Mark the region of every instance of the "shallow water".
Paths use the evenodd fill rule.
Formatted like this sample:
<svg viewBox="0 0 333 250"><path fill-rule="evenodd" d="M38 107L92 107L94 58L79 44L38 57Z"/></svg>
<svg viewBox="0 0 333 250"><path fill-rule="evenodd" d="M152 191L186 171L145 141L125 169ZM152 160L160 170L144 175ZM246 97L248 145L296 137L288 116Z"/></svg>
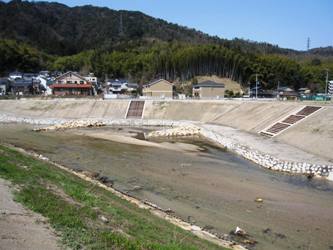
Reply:
<svg viewBox="0 0 333 250"><path fill-rule="evenodd" d="M111 141L76 135L69 130L65 132L58 132L36 133L31 131L29 125L15 125L0 125L0 142L8 142L24 148L37 151L62 164L72 168L77 168L100 172L114 180L115 187L142 199L146 199L164 208L171 208L176 214L184 219L219 233L228 233L237 226L246 230L258 243L254 249L329 249L333 244L333 183L324 180L316 179L309 180L302 176L294 176L278 173L263 169L252 163L206 142L196 139L180 141L195 144L201 149L196 152L178 151L119 143ZM264 199L263 203L254 202L257 196ZM138 138L143 138L138 131L134 130ZM108 128L102 128L106 133Z"/></svg>

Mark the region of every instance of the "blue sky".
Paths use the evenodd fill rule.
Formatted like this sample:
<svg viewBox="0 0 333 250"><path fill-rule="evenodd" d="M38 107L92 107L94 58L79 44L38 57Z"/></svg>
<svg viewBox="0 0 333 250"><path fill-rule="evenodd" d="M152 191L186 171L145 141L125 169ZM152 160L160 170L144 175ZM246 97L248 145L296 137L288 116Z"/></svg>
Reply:
<svg viewBox="0 0 333 250"><path fill-rule="evenodd" d="M105 6L113 9L138 10L155 17L161 18L168 21L200 30L211 35L216 35L223 38L231 39L236 37L258 41L264 41L284 47L305 50L306 46L307 36L311 38L311 47L329 46L333 46L333 0L191 0L111 0L101 1L93 0L89 1L85 0L61 0L57 1L70 6L76 6L89 4L99 6Z"/></svg>

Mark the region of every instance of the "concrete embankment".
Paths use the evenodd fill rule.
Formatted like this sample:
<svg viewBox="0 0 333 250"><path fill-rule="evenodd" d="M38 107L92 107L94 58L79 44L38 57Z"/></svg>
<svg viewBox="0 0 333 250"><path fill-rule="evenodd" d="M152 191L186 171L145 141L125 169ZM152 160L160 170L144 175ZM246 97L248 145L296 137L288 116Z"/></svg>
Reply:
<svg viewBox="0 0 333 250"><path fill-rule="evenodd" d="M235 129L234 134L230 134L229 138L239 135L241 131L245 137L251 135L254 139L254 149L260 148L264 158L267 157L265 145L268 141L272 148L278 143L284 156L280 156L281 152L273 152L267 155L281 159L287 164L277 164L273 157L268 163L263 164L261 158L254 160L272 169L281 168L288 172L315 173L319 171L325 175L332 161L333 141L333 106L320 104L323 108L314 114L288 129L274 138L264 138L258 135L258 132L279 120L309 104L298 102L252 101L227 100L211 101L170 101L146 100L142 120L124 120L130 100L91 100L80 99L26 100L12 100L0 101L0 114L2 121L23 122L35 124L54 124L66 122L70 119L96 119L104 121L109 125L119 125L136 126L140 125L169 126L180 126L193 123L222 125ZM296 160L293 153L287 152L286 148L294 150L299 148L303 153L306 165L300 162L301 154ZM257 157L243 152L244 157L252 160ZM237 147L233 151L242 151L243 149ZM250 147L243 141L240 145ZM306 164L319 165L313 168ZM205 136L214 138L207 132ZM319 105L317 102L309 105Z"/></svg>

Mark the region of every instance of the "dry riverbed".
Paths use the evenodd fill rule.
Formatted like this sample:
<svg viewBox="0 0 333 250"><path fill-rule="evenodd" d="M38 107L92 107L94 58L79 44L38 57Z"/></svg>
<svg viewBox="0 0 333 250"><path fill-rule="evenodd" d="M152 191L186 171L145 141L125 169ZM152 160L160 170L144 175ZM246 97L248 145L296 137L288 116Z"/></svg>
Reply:
<svg viewBox="0 0 333 250"><path fill-rule="evenodd" d="M250 162L196 138L189 140L178 140L170 139L162 143L158 139L151 141L140 141L142 133L136 129L128 129L119 133L113 128L81 129L36 133L31 131L31 126L15 125L0 125L0 137L3 142L7 142L42 153L55 161L74 169L96 171L111 178L114 183L114 187L144 200L148 200L165 209L169 208L183 219L206 228L213 232L222 234L227 233L239 226L248 232L259 243L253 248L258 249L329 249L333 244L331 236L333 232L333 187L331 182L315 179L309 180L303 176L292 176L262 169ZM171 150L164 148L163 143L178 150ZM177 148L177 145L195 145L190 147ZM261 198L264 202L256 202L256 198Z"/></svg>

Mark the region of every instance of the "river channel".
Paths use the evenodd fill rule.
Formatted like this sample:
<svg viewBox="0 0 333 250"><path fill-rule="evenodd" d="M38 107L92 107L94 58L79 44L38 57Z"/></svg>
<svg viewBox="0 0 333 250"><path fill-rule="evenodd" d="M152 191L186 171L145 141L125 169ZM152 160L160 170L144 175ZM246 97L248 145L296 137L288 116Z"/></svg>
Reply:
<svg viewBox="0 0 333 250"><path fill-rule="evenodd" d="M116 128L81 129L47 132L33 132L31 125L9 124L0 124L0 142L13 144L20 147L38 152L61 164L71 168L99 172L114 181L114 187L141 199L150 201L165 209L169 208L183 219L220 234L230 232L238 226L248 232L251 238L258 242L252 249L318 249L333 250L333 182L314 178L309 180L305 177L278 173L263 169L252 163L199 138L191 138L179 140L160 140L150 141L151 145L129 143L125 141L105 139L89 136L91 131L106 135L110 134L115 135L119 134L143 140L144 129ZM256 202L255 198L263 198L263 203Z"/></svg>

